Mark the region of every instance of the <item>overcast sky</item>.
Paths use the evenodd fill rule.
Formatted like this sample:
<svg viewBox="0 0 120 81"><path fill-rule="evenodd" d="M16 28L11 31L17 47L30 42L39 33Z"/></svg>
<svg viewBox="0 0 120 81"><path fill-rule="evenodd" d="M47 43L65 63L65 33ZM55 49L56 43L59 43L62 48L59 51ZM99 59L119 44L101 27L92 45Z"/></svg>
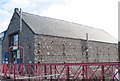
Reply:
<svg viewBox="0 0 120 81"><path fill-rule="evenodd" d="M118 37L118 1L120 1L120 0L0 0L0 32L6 30L10 22L10 20L13 14L14 10L14 8L22 8L22 11L31 13L43 16L51 17L54 18L64 20L81 24L96 28L102 29L109 33L109 34L113 36L117 39Z"/></svg>

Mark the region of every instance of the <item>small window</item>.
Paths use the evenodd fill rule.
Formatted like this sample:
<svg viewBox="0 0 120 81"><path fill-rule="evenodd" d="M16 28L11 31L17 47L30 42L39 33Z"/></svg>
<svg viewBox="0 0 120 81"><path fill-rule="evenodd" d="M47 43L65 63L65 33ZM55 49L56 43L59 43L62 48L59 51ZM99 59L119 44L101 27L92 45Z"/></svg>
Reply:
<svg viewBox="0 0 120 81"><path fill-rule="evenodd" d="M12 47L10 51L11 53L11 57L10 55L11 60L9 61L12 63L21 63L21 59L20 61L21 57L20 52L18 48L19 47L13 47L13 49ZM16 33L11 35L10 34L10 38L9 36L10 40L9 45L12 46L18 46L19 44L18 45L19 37L18 33Z"/></svg>
<svg viewBox="0 0 120 81"><path fill-rule="evenodd" d="M16 34L10 35L10 46L18 46L18 43L19 37L17 32ZM17 48L18 47L14 47L13 50L16 50Z"/></svg>

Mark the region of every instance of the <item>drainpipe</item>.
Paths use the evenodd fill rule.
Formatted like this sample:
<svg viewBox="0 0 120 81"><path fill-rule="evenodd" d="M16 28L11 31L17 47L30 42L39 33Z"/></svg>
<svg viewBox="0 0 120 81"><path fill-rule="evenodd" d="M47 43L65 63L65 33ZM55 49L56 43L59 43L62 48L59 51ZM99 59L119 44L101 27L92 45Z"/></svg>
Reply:
<svg viewBox="0 0 120 81"><path fill-rule="evenodd" d="M118 3L118 57L120 63L120 0ZM120 81L120 71L118 75L119 79ZM119 67L120 67L120 66L119 65Z"/></svg>
<svg viewBox="0 0 120 81"><path fill-rule="evenodd" d="M118 61L120 62L120 40L118 43L118 58L119 60ZM120 72L118 72L118 78L120 81ZM119 65L119 67L120 67L120 66ZM117 77L117 76L116 75L116 77Z"/></svg>
<svg viewBox="0 0 120 81"><path fill-rule="evenodd" d="M20 33L22 30L22 9L20 7Z"/></svg>
<svg viewBox="0 0 120 81"><path fill-rule="evenodd" d="M88 53L88 41L89 43L88 38L88 33L86 33L86 49L85 47L86 54L86 58L87 62L89 62Z"/></svg>
<svg viewBox="0 0 120 81"><path fill-rule="evenodd" d="M117 4L119 4L118 7L118 62L120 62L120 2ZM118 74L118 78L120 81L120 71ZM119 65L119 67L120 67L120 66Z"/></svg>
<svg viewBox="0 0 120 81"><path fill-rule="evenodd" d="M20 42L21 38L20 37L23 37L22 36L21 32L22 30L22 10L21 7L19 12L20 14L20 31L19 35L19 42ZM21 59L22 59L22 63L24 63L24 54ZM20 35L21 35L21 36L20 36ZM20 44L20 43L19 43L19 44Z"/></svg>

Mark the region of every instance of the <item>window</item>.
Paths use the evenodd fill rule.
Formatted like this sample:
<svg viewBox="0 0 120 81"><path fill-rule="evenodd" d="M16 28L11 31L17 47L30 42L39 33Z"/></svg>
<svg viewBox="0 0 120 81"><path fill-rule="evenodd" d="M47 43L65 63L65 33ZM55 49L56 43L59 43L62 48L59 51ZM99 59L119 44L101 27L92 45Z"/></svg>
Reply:
<svg viewBox="0 0 120 81"><path fill-rule="evenodd" d="M19 37L17 32L16 34L10 35L10 46L14 46L18 45L18 41ZM13 50L19 49L17 47L13 47Z"/></svg>
<svg viewBox="0 0 120 81"><path fill-rule="evenodd" d="M10 62L13 63L21 63L21 58L20 49L19 51L18 47L13 47L12 49L11 47L10 54L11 54L10 57L11 58ZM19 37L18 33L17 33L10 35L9 39L10 37L10 41L9 45L12 46L18 46L19 45L18 41L19 43Z"/></svg>
<svg viewBox="0 0 120 81"><path fill-rule="evenodd" d="M18 34L15 34L10 36L11 41L9 42L11 42L11 46L18 45Z"/></svg>
<svg viewBox="0 0 120 81"><path fill-rule="evenodd" d="M4 36L4 32L2 33L0 33L0 41L2 41Z"/></svg>

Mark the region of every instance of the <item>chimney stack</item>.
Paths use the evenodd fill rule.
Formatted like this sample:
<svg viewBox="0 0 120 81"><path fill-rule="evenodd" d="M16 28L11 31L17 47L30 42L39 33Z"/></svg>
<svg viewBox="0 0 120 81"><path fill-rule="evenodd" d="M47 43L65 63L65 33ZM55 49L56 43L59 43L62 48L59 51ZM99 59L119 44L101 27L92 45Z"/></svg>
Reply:
<svg viewBox="0 0 120 81"><path fill-rule="evenodd" d="M14 11L19 11L19 8L15 8Z"/></svg>

